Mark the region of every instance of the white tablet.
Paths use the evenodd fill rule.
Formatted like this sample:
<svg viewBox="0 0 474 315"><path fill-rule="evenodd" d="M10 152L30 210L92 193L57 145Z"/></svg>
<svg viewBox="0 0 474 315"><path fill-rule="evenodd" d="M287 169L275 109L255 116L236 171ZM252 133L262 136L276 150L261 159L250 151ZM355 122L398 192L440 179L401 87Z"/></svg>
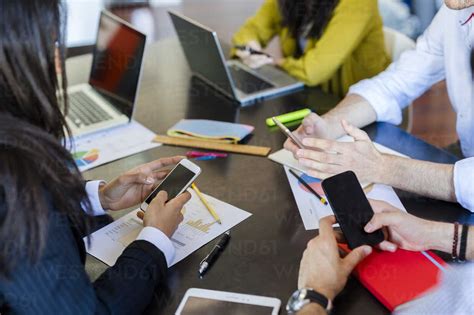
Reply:
<svg viewBox="0 0 474 315"><path fill-rule="evenodd" d="M281 300L274 298L227 292L192 288L187 291L176 312L177 315L220 315L224 314L229 315L277 315L281 305Z"/></svg>

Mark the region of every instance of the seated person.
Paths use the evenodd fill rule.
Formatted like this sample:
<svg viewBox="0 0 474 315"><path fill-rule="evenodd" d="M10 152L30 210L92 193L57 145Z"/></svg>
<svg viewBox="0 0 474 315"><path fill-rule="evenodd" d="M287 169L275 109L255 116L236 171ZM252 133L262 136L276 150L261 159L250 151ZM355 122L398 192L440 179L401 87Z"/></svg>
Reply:
<svg viewBox="0 0 474 315"><path fill-rule="evenodd" d="M285 147L293 152L301 164L311 168L310 176L324 178L348 170L353 170L362 182L382 183L404 190L447 201L457 201L467 209L474 211L474 196L472 189L474 182L474 128L473 96L474 88L471 66L471 46L465 43L474 43L474 33L469 31L474 24L474 1L452 0L445 0L446 5L442 7L430 26L418 41L416 50L407 52L384 72L372 79L365 80L351 87L349 94L338 106L321 117L315 114L309 115L295 133L309 149L301 150L290 141L285 141ZM382 154L376 150L366 133L356 128L365 126L377 121L399 124L403 115L400 111L436 83L446 78L449 95L454 109L457 113L457 131L465 158L454 165L440 164L408 159ZM355 143L338 143L332 140L346 133L355 138ZM316 148L338 153L332 154L310 150Z"/></svg>
<svg viewBox="0 0 474 315"><path fill-rule="evenodd" d="M251 54L234 49L233 54L242 58L245 63L252 67L257 67L267 63L275 63L294 77L309 86L321 86L327 92L341 96L345 95L351 85L363 79L374 76L384 70L388 65L390 61L385 49L382 19L379 14L377 0L266 0L256 15L249 19L233 37L233 44L237 46L247 46L255 50L260 51L278 34L284 59L274 60L264 55Z"/></svg>
<svg viewBox="0 0 474 315"><path fill-rule="evenodd" d="M314 290L331 301L342 291L352 270L366 257L372 252L372 248L368 246L362 246L355 249L344 258L340 257L335 234L332 227L335 222L335 218L332 216L321 219L320 224L319 236L310 241L301 261L298 283L299 290L305 288ZM376 214L364 229L368 232L372 232L382 228L386 230L387 240L379 245L380 249L388 249L392 251L398 248L417 251L434 249L449 253L452 252L453 237L454 231L453 224L434 222L420 219L397 209L383 202L371 202ZM457 266L445 272L440 284L437 289L406 305L399 306L395 312L397 314L471 314L474 310L474 303L472 297L472 284L474 280L474 263L468 263L461 266ZM326 310L320 305L316 303L310 303L303 307L297 314L302 315L326 314ZM466 256L468 260L474 259L474 228L469 227Z"/></svg>
<svg viewBox="0 0 474 315"><path fill-rule="evenodd" d="M161 168L179 163L180 157L157 160L134 169L108 184L98 181L85 183L70 154L62 145L68 129L62 112L63 106L67 109L67 100L62 93L67 90L63 58L57 58L63 81L60 89L55 69L55 55L56 47L61 51L60 56L64 56L64 41L62 37L61 12L62 0L34 0L30 1L3 1L1 6L3 12L0 36L0 150L0 314L141 314L153 297L158 286L165 283L168 267L173 260L174 250L170 238L183 218L180 210L190 198L190 193L185 193L167 202L167 192L160 192L142 216L144 227L137 239L126 248L115 264L92 283L84 269L86 254L83 237L92 231L91 216L105 213L103 208L111 210L125 209L138 204L151 192L155 184L167 174Z"/></svg>

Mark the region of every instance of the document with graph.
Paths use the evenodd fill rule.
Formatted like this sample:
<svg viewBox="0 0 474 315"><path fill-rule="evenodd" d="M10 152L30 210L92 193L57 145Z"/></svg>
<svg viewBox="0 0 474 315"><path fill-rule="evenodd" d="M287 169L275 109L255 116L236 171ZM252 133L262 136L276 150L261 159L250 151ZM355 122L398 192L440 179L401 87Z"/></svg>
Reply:
<svg viewBox="0 0 474 315"><path fill-rule="evenodd" d="M251 216L250 213L235 207L210 196L203 194L208 201L214 208L221 220L222 224L217 223L200 200L194 191L190 189L192 197L183 211L184 219L171 239L172 243L176 250L176 254L172 265L177 263L220 235ZM85 238L84 239L88 253L110 266L113 266L118 258L126 247L135 240L143 227L142 222L135 214L140 210L137 209L99 230L91 234L91 243L89 247Z"/></svg>

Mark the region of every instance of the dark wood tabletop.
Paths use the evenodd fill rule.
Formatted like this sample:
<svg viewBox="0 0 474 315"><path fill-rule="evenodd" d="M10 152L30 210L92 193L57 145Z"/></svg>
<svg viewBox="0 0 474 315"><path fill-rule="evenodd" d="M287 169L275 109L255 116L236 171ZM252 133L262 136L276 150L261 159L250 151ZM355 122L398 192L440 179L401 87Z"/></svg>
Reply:
<svg viewBox="0 0 474 315"><path fill-rule="evenodd" d="M157 297L147 311L151 314L173 314L187 289L195 287L276 297L282 300L282 315L287 299L296 288L300 259L308 241L317 235L317 231L306 231L304 227L285 174L282 167L266 158L233 154L229 158L198 162L203 171L197 182L202 191L215 197L252 213L251 217L233 229L231 243L203 280L198 278L197 271L199 263L212 247L213 241L170 269L167 286L157 291ZM284 135L277 130L269 130L265 124L265 119L270 116L308 107L321 115L337 103L338 99L315 88L303 90L293 94L263 101L252 106L240 108L234 103L198 80L192 77L178 42L174 38L157 42L148 47L137 107L134 118L156 133L163 134L181 118L211 119L255 125L255 130L248 144L268 146L274 151L280 149L285 139ZM371 138L377 142L413 158L445 163L455 163L456 157L413 137L393 125L378 123L365 128ZM457 204L437 201L400 191L396 191L410 213L426 218L445 221L473 221L469 213ZM335 301L334 314L385 314L389 312L355 279L350 279L345 289ZM190 149L162 146L94 169L83 174L86 179L100 179L109 180L135 166L162 157L183 154ZM89 55L68 60L68 75L70 84L86 82L91 59ZM89 255L86 268L93 280L108 267ZM110 214L115 218L123 216L129 209Z"/></svg>

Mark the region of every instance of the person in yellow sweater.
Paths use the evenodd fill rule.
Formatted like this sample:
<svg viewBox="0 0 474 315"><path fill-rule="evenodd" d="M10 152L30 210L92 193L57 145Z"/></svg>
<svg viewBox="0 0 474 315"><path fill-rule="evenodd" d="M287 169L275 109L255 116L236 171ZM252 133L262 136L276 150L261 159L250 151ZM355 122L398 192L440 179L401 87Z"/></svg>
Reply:
<svg viewBox="0 0 474 315"><path fill-rule="evenodd" d="M243 62L252 67L256 67L269 63L276 64L292 76L310 86L321 86L326 92L341 96L346 94L350 86L359 81L376 75L384 70L390 64L390 59L385 50L382 18L379 13L377 0L266 0L255 15L248 20L233 37L233 45L238 48L233 50L232 55L241 58ZM278 34L284 59L276 60L265 55L254 52L260 51Z"/></svg>

